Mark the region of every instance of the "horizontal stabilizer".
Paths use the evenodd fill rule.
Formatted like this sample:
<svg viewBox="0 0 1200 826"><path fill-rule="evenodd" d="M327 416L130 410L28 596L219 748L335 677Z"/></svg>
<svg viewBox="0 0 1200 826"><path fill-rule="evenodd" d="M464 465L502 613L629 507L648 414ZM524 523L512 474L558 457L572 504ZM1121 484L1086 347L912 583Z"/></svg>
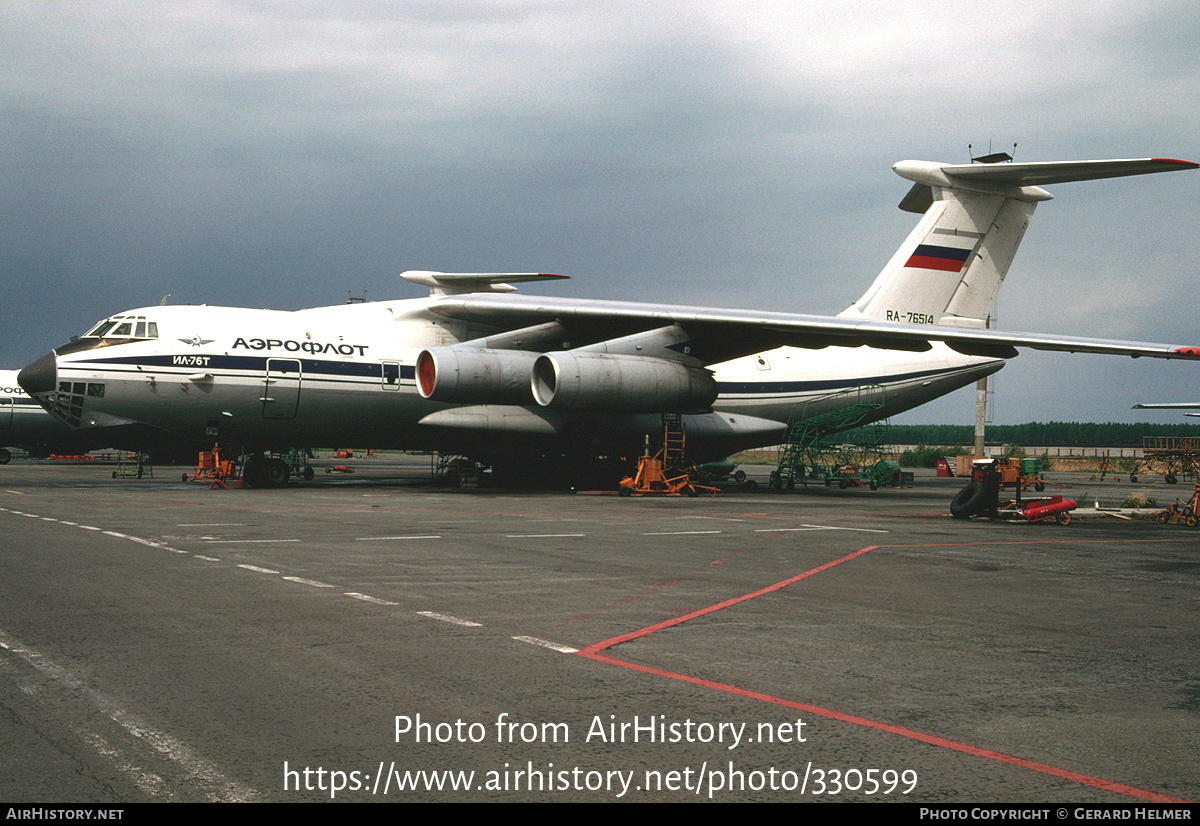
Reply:
<svg viewBox="0 0 1200 826"><path fill-rule="evenodd" d="M1050 199L1050 193L1035 188L1042 185L1196 169L1200 164L1184 160L1154 158L1150 159L1125 159L955 165L924 161L901 161L892 166L898 175L919 185L1002 193L1036 201ZM920 201L928 197L915 187L900 205L907 211L919 211Z"/></svg>
<svg viewBox="0 0 1200 826"><path fill-rule="evenodd" d="M430 295L453 295L484 292L511 292L516 290L512 283L566 279L568 276L546 273L448 273L432 271L405 271L399 276L406 281L430 287Z"/></svg>
<svg viewBox="0 0 1200 826"><path fill-rule="evenodd" d="M981 164L942 166L942 172L951 177L1017 186L1036 186L1076 181L1091 180L1192 169L1200 166L1194 162L1171 159L1116 159L1055 162Z"/></svg>

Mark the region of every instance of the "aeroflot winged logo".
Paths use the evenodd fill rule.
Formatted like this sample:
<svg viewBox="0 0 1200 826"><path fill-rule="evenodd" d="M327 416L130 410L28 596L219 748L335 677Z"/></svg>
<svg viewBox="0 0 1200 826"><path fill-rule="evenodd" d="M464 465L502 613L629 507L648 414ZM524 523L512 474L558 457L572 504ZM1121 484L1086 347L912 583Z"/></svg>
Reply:
<svg viewBox="0 0 1200 826"><path fill-rule="evenodd" d="M313 354L338 354L348 356L355 355L363 356L370 345L360 345L344 343L322 343L314 341L304 341L254 338L248 339L238 337L233 344L233 349L242 348L253 350L268 350L281 349L287 352L303 352Z"/></svg>
<svg viewBox="0 0 1200 826"><path fill-rule="evenodd" d="M970 249L964 249L927 244L919 244L906 263L904 267L956 272L960 272L970 254Z"/></svg>
<svg viewBox="0 0 1200 826"><path fill-rule="evenodd" d="M183 343L198 347L211 343L214 340L209 340L201 339L198 335L188 339L181 338L177 340Z"/></svg>

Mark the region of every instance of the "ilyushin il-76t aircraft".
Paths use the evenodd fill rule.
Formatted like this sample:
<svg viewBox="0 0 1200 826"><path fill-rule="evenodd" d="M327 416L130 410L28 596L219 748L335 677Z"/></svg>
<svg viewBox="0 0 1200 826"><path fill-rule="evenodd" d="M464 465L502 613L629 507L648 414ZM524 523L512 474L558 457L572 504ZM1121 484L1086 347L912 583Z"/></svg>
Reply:
<svg viewBox="0 0 1200 826"><path fill-rule="evenodd" d="M923 217L861 298L835 317L776 312L514 295L514 283L562 278L551 274L404 272L401 278L430 288L426 298L351 304L289 312L204 306L155 306L115 314L20 371L20 385L54 415L76 429L108 428L139 422L183 439L240 447L251 456L243 472L249 484L270 485L287 481L287 467L267 454L286 447L352 444L458 453L521 474L540 459L576 469L595 457L637 456L648 434L661 433L663 413L680 414L690 459L706 462L751 447L778 444L798 403L809 416L859 402L851 388L872 387L880 400L874 419L895 415L994 373L1020 348L1161 358L1200 358L1200 347L1003 332L987 329L988 314L1037 204L1053 197L1041 186L1073 181L1193 169L1197 163L1167 159L1015 163L1007 157L963 165L904 160L892 168L913 184L899 207Z"/></svg>

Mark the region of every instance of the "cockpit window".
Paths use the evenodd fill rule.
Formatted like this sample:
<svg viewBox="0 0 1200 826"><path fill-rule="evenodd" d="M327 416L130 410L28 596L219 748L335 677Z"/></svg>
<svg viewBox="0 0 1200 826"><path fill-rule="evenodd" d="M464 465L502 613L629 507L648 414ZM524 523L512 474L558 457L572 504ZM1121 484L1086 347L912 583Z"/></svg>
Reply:
<svg viewBox="0 0 1200 826"><path fill-rule="evenodd" d="M152 321L147 322L145 316L117 316L102 320L81 337L86 338L158 339L157 323Z"/></svg>

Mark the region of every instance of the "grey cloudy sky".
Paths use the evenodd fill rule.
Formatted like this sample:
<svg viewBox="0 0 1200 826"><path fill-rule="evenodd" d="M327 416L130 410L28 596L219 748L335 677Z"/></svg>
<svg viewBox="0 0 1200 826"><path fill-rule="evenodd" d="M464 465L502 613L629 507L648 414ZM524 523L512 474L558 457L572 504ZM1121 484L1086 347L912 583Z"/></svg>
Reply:
<svg viewBox="0 0 1200 826"><path fill-rule="evenodd" d="M574 280L530 292L834 314L861 295L916 219L895 207L909 187L889 167L904 158L965 162L970 141L979 149L1018 147L1018 160L1164 156L1199 160L1200 16L1188 2L1077 2L1042 8L1003 2L772 2L708 0L685 2L355 2L5 0L0 10L0 268L7 310L0 366L19 367L111 312L169 301L292 309L343 302L350 293L378 300L423 294L395 276L404 269L561 272ZM1040 206L1000 297L998 320L1007 329L1197 344L1195 214L1200 172L1054 186L1056 200ZM1179 421L1178 413L1130 413L1132 402L1200 398L1200 366L1186 363L1024 353L999 375L996 422L1056 419ZM904 417L905 421L973 421L973 389Z"/></svg>

